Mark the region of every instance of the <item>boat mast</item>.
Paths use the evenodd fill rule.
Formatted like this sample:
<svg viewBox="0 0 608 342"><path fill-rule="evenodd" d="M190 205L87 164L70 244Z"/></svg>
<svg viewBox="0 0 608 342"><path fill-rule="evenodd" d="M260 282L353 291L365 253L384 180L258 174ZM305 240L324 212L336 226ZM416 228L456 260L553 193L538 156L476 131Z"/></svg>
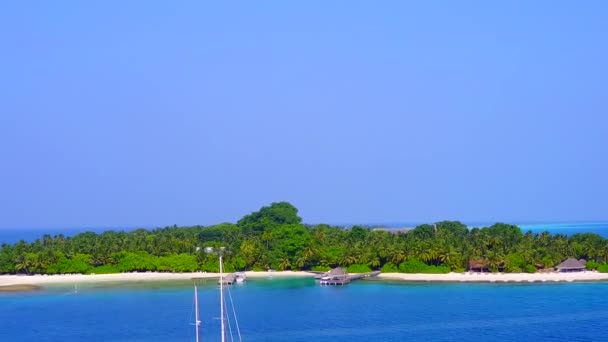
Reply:
<svg viewBox="0 0 608 342"><path fill-rule="evenodd" d="M196 342L199 342L199 330L200 324L199 313L198 298L197 287L195 283L194 287L194 291L195 309L195 326L196 338Z"/></svg>
<svg viewBox="0 0 608 342"><path fill-rule="evenodd" d="M223 267L222 260L222 256L221 252L219 256L220 278L220 309L221 331L221 342L225 342L225 331L224 312L224 302L223 285L224 281L223 280Z"/></svg>
<svg viewBox="0 0 608 342"><path fill-rule="evenodd" d="M223 287L224 283L223 268L223 255L226 251L226 247L221 247L215 252L213 247L205 247L205 253L217 255L219 256L219 266L220 276L219 280L220 286L220 310L221 332L221 342L226 342L225 329L224 298L224 291Z"/></svg>

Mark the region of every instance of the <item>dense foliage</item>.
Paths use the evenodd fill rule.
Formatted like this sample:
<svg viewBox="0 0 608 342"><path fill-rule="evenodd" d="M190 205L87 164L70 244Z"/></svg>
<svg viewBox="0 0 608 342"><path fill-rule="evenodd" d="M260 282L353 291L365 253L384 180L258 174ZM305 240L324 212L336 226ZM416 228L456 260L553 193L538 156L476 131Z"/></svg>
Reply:
<svg viewBox="0 0 608 342"><path fill-rule="evenodd" d="M72 237L46 235L32 243L3 244L0 248L0 274L19 273L23 274L106 273L141 271L182 272L199 270L213 272L218 271L218 259L216 255L205 253L205 246L226 246L229 253L226 257L226 270L304 269L325 270L337 266L347 267L350 271L378 269L388 272L443 273L468 269L471 261L482 262L490 271L519 272L535 272L537 268L552 267L569 257L589 260L588 268L608 272L608 241L597 234L577 234L570 237L560 235L524 233L516 226L498 223L490 227L469 229L459 222L446 221L431 225L422 225L409 232L397 234L358 226L347 229L322 224L313 226L302 225L297 209L288 203L280 201L244 217L235 224L225 223L208 227L169 227L151 230L140 229L129 232L106 231L100 234L89 232L78 234Z"/></svg>

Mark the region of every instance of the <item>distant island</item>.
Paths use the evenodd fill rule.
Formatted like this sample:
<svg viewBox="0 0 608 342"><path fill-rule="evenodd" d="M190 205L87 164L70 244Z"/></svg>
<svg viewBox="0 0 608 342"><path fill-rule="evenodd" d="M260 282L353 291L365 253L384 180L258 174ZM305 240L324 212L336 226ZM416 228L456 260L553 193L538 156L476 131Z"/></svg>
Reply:
<svg viewBox="0 0 608 342"><path fill-rule="evenodd" d="M596 234L584 233L567 236L559 234L523 232L515 225L498 223L488 227L468 229L466 225L456 221L446 221L420 225L409 231L376 230L361 226L354 226L348 229L322 224L312 226L303 224L296 208L287 202L278 202L245 216L235 224L225 223L212 226L168 227L149 230L90 232L81 233L72 237L45 235L32 243L21 241L14 244L3 244L0 248L0 274L103 274L133 272L218 272L218 256L204 252L206 246L226 246L228 253L225 257L225 271L309 270L325 271L338 266L346 267L349 273L359 273L380 270L384 273L461 273L466 271L477 272L534 273L550 270L570 258L590 270L608 272L608 240Z"/></svg>

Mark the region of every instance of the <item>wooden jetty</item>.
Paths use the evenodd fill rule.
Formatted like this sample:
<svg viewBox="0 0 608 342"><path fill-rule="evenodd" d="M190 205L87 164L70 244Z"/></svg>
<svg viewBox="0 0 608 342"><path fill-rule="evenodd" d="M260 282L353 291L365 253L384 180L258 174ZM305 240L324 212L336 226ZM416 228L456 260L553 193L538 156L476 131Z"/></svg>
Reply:
<svg viewBox="0 0 608 342"><path fill-rule="evenodd" d="M350 274L349 275L345 269L339 267L333 269L326 273L314 277L319 280L320 285L344 285L349 283L354 280L376 276L382 272L378 271L375 271L367 273Z"/></svg>
<svg viewBox="0 0 608 342"><path fill-rule="evenodd" d="M229 273L231 274L226 274L223 276L223 284L226 285L231 285L236 282L236 275L233 273ZM219 285L222 280L222 279L218 279L218 283Z"/></svg>
<svg viewBox="0 0 608 342"><path fill-rule="evenodd" d="M226 285L231 285L235 283L242 283L246 280L246 276L244 272L235 272L237 273L232 273L224 275L223 280L223 284ZM221 279L218 279L218 284L220 284Z"/></svg>
<svg viewBox="0 0 608 342"><path fill-rule="evenodd" d="M217 284L219 285L220 283L224 285L231 285L235 283L243 283L246 279L246 275L242 272L239 272L235 273L230 273L224 274L222 279L218 278L217 279ZM207 278L197 277L193 277L192 280L200 280L205 281L209 279Z"/></svg>

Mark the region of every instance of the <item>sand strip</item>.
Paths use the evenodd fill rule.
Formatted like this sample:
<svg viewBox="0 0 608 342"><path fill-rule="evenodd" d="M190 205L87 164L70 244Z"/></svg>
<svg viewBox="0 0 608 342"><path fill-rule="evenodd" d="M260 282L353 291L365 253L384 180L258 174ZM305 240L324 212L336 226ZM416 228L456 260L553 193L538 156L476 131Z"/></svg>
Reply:
<svg viewBox="0 0 608 342"><path fill-rule="evenodd" d="M516 282L551 282L608 281L608 273L586 272L560 273L464 273L428 274L383 273L378 276L379 279L404 281L409 282ZM29 276L19 275L0 275L0 287L13 286L38 286L43 285L115 282L119 283L126 282L180 281L194 279L219 278L219 273L205 273L201 272L183 273L165 273L149 272L147 273L129 273L94 275L82 275L78 274L66 275L33 275ZM259 272L247 271L246 274L248 278L266 278L275 277L279 278L292 277L314 277L313 273L301 271L267 272Z"/></svg>
<svg viewBox="0 0 608 342"><path fill-rule="evenodd" d="M219 278L219 273L205 273L201 272L183 273L161 273L155 272L139 273L136 272L132 273L109 274L97 275L83 275L79 274L61 275L0 275L0 286L19 285L39 285L62 284L94 283L105 282L134 282L157 281L165 281L188 280L195 278L201 279L206 278ZM285 277L313 277L314 274L307 272L286 271L282 272L246 272L246 276L250 278Z"/></svg>
<svg viewBox="0 0 608 342"><path fill-rule="evenodd" d="M602 273L586 271L584 272L560 273L489 273L459 273L437 274L416 274L394 273L384 273L377 276L381 279L406 281L415 282L562 282L595 281L608 281L608 273Z"/></svg>

